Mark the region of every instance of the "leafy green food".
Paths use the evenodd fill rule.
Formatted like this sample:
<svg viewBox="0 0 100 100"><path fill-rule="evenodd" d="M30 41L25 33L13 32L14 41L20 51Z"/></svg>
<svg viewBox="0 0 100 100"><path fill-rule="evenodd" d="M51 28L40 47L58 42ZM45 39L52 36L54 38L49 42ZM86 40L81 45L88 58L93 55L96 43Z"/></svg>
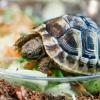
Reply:
<svg viewBox="0 0 100 100"><path fill-rule="evenodd" d="M87 90L88 92L92 93L96 94L94 93L99 93L100 91L100 79L94 79L85 81L82 82L84 86Z"/></svg>
<svg viewBox="0 0 100 100"><path fill-rule="evenodd" d="M24 63L23 62L27 61L27 59L23 57L21 57L16 60L20 63Z"/></svg>
<svg viewBox="0 0 100 100"><path fill-rule="evenodd" d="M64 77L64 76L61 70L57 69L53 69L55 70L52 70L53 74L53 76L58 77Z"/></svg>

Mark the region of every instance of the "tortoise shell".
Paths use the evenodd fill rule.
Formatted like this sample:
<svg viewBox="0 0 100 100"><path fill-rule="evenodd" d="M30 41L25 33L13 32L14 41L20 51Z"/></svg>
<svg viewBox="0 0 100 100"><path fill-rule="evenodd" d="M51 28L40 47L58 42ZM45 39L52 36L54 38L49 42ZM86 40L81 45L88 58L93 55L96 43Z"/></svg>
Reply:
<svg viewBox="0 0 100 100"><path fill-rule="evenodd" d="M99 38L100 33L98 30L98 28L95 22L93 22L90 18L82 16L75 16L65 15L63 16L49 20L45 22L41 25L33 29L34 32L39 34L41 36L44 47L47 54L51 59L59 65L61 69L67 72L77 73L81 73L90 74L99 71L100 67L100 45L99 47L100 41L100 36Z"/></svg>
<svg viewBox="0 0 100 100"><path fill-rule="evenodd" d="M65 71L73 72L78 73L89 73L94 72L97 70L99 70L100 49L99 42L100 44L100 41L99 36L100 32L98 32L98 28L95 22L93 22L90 18L82 16L76 16L64 15L64 16L52 19L46 22L35 29L33 30L36 32L40 34L42 38L43 44L45 48L46 52L52 60L53 59L60 67L60 68L64 70Z"/></svg>

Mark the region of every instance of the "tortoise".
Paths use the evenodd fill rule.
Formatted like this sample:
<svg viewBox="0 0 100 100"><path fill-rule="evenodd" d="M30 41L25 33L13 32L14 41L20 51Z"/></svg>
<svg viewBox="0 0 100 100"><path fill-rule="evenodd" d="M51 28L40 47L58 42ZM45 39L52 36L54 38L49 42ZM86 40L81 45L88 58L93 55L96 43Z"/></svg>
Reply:
<svg viewBox="0 0 100 100"><path fill-rule="evenodd" d="M65 71L67 74L67 72L83 74L88 74L90 75L99 72L100 66L100 45L99 47L100 41L100 32L97 25L96 24L91 18L84 16L79 16L66 15L58 17L46 21L42 24L37 26L32 29L33 33L25 36L23 36L16 41L15 46L21 53L22 56L31 59L39 59L43 58L47 56L57 64L61 70Z"/></svg>

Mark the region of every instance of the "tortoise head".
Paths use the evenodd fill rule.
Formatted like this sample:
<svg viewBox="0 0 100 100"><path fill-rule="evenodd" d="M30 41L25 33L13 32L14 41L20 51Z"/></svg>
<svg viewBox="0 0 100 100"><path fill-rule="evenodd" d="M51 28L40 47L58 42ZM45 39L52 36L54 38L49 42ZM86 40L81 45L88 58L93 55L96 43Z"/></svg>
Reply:
<svg viewBox="0 0 100 100"><path fill-rule="evenodd" d="M42 39L39 37L34 37L34 38L28 41L22 46L21 53L23 57L30 59L38 59L44 55L45 55L45 51L42 43Z"/></svg>
<svg viewBox="0 0 100 100"><path fill-rule="evenodd" d="M43 56L44 54L45 56L45 52L44 47L42 43L42 40L40 36L35 34L28 34L30 35L23 36L18 39L15 44L15 46L19 51L23 57L30 59L37 59Z"/></svg>

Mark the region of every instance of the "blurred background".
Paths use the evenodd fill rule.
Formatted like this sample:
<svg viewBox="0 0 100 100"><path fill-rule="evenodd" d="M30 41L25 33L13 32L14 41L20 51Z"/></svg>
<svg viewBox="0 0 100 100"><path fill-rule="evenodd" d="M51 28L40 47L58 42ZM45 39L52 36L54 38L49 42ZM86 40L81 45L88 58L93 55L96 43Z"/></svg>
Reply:
<svg viewBox="0 0 100 100"><path fill-rule="evenodd" d="M35 21L36 20L37 22L37 20L41 22L41 21L49 19L55 17L60 16L66 14L79 15L83 15L88 16L92 18L94 20L99 24L100 24L100 0L0 0L0 7L10 7L16 5L18 9L20 9L31 15L31 13L33 17L36 17ZM16 9L15 7L14 9Z"/></svg>
<svg viewBox="0 0 100 100"><path fill-rule="evenodd" d="M65 14L78 15L83 15L91 17L100 27L100 0L0 0L0 52L2 52L0 55L1 58L0 59L2 59L2 57L8 57L18 56L18 53L14 51L13 46L15 42L20 36L21 35L26 34L30 34L31 32L32 27L36 25L37 24L39 24L46 20L56 17L61 16Z"/></svg>

